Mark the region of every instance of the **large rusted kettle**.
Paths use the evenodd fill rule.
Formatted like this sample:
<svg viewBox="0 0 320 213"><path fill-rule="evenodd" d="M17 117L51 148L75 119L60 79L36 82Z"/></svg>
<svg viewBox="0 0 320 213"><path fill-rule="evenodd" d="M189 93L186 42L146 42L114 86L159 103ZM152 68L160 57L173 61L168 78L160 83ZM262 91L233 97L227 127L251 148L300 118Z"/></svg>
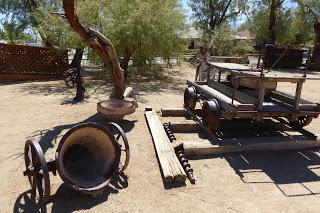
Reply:
<svg viewBox="0 0 320 213"><path fill-rule="evenodd" d="M55 159L47 162L43 152L37 140L27 140L25 146L25 161L26 169L23 174L28 177L36 203L40 202L47 203L50 199L50 182L49 171L56 175L56 171L67 186L73 190L86 194L97 196L102 193L105 188L109 185L113 178L125 170L128 165L130 156L128 140L122 128L117 123L109 123L105 126L94 123L83 123L71 129L63 136L55 153Z"/></svg>

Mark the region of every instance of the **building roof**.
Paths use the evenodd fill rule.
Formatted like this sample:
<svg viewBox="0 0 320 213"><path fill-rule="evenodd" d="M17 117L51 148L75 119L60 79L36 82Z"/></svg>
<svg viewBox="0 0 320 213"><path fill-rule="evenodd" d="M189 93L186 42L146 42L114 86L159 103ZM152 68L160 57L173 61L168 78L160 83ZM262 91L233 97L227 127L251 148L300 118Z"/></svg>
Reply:
<svg viewBox="0 0 320 213"><path fill-rule="evenodd" d="M191 26L189 27L184 31L182 32L180 36L181 38L190 39L198 39L202 37L200 36L201 34L195 27Z"/></svg>

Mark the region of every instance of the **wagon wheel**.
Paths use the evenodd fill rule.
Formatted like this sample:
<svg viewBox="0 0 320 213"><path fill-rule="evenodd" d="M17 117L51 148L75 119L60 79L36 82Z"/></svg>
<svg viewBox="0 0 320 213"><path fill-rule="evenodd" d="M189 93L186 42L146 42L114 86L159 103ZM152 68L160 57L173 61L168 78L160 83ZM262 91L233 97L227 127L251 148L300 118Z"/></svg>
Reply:
<svg viewBox="0 0 320 213"><path fill-rule="evenodd" d="M74 88L77 81L79 77L77 71L74 69L69 69L69 70L65 72L64 77L65 82L66 86L70 88Z"/></svg>
<svg viewBox="0 0 320 213"><path fill-rule="evenodd" d="M312 122L313 118L314 117L310 116L307 115L305 116L298 117L298 120L296 121L291 121L290 124L294 127L298 127L300 128L308 125Z"/></svg>
<svg viewBox="0 0 320 213"><path fill-rule="evenodd" d="M26 169L23 174L28 177L32 192L32 196L37 204L40 203L48 203L50 196L50 185L49 172L45 158L42 150L38 142L34 140L27 140L25 146L25 163Z"/></svg>
<svg viewBox="0 0 320 213"><path fill-rule="evenodd" d="M196 91L195 87L191 86L193 87L187 87L184 92L184 107L189 110L193 111L195 108L197 100Z"/></svg>
<svg viewBox="0 0 320 213"><path fill-rule="evenodd" d="M130 152L128 140L123 130L118 124L111 122L109 123L111 131L116 134L116 136L115 138L121 148L121 152L125 152L125 159L121 158L120 161L119 171L122 172L126 169L129 163L130 156ZM122 154L121 155L122 157Z"/></svg>
<svg viewBox="0 0 320 213"><path fill-rule="evenodd" d="M209 101L203 102L202 109L202 120L204 125L210 130L214 132L218 129L219 125L220 125L221 111L218 101L216 99L212 99Z"/></svg>

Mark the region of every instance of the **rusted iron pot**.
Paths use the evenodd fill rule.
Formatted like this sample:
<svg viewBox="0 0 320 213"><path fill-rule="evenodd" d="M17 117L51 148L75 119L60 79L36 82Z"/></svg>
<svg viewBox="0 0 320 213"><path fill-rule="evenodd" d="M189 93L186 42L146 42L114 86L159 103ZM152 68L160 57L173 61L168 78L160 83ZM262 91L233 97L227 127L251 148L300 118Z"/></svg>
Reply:
<svg viewBox="0 0 320 213"><path fill-rule="evenodd" d="M134 101L124 100L115 100L112 99L104 101L98 103L97 106L97 111L105 115L109 120L114 121L120 121L123 119L125 115L128 115L134 113L136 108L138 107L137 102L133 100Z"/></svg>
<svg viewBox="0 0 320 213"><path fill-rule="evenodd" d="M113 134L106 128L93 124L87 124L74 127L64 135L59 144L56 154L57 171L66 185L72 189L85 194L96 195L100 194L109 184L112 178L117 174L120 160L121 150L119 145L113 136Z"/></svg>
<svg viewBox="0 0 320 213"><path fill-rule="evenodd" d="M128 141L122 128L117 123L109 123L105 126L94 123L83 123L71 129L62 137L55 155L55 159L48 162L45 161L44 154L37 140L27 140L25 147L25 159L26 169L23 174L28 177L31 186L35 201L47 203L50 199L50 182L49 171L55 175L57 170L59 175L67 186L73 190L89 195L96 196L101 195L104 190L110 183L114 177L125 170L129 162L130 154ZM122 155L124 151L126 155Z"/></svg>

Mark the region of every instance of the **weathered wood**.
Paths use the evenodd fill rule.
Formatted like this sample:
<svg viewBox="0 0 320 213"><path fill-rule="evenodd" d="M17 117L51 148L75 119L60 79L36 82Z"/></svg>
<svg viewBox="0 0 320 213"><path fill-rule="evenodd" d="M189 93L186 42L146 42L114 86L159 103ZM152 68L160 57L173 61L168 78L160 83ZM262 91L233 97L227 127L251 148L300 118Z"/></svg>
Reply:
<svg viewBox="0 0 320 213"><path fill-rule="evenodd" d="M164 117L183 117L187 115L188 115L188 114L184 108L161 108L161 116ZM195 113L198 115L202 114L201 113L201 109L195 109Z"/></svg>
<svg viewBox="0 0 320 213"><path fill-rule="evenodd" d="M173 122L169 122L171 127L172 131L177 132L184 132L182 133L191 132L196 132L200 130L201 129L200 127L195 121L191 120L184 120L186 121Z"/></svg>
<svg viewBox="0 0 320 213"><path fill-rule="evenodd" d="M270 94L271 97L279 100L280 101L293 105L294 103L295 97L289 94L284 93L279 91L271 91ZM313 104L313 102L300 98L300 104Z"/></svg>
<svg viewBox="0 0 320 213"><path fill-rule="evenodd" d="M226 145L214 145L209 142L184 142L183 145L186 156L197 155L215 155L232 153L243 152L269 151L293 150L297 150L311 148L320 148L320 138L313 140L307 138L303 136L285 136L281 137L267 137L255 138L223 139L220 144L228 144Z"/></svg>
<svg viewBox="0 0 320 213"><path fill-rule="evenodd" d="M295 112L299 111L299 106L301 95L303 83L302 82L298 82L300 83L297 83L296 90L295 98L293 107Z"/></svg>
<svg viewBox="0 0 320 213"><path fill-rule="evenodd" d="M164 117L183 117L187 114L184 108L161 108L161 116Z"/></svg>
<svg viewBox="0 0 320 213"><path fill-rule="evenodd" d="M166 134L166 133L158 116L154 110L149 111L145 111L145 116L152 136L156 151L158 157L165 182L170 182L174 181L181 182L185 182L186 174L179 161L177 157L169 139Z"/></svg>
<svg viewBox="0 0 320 213"><path fill-rule="evenodd" d="M99 32L95 30L90 28L86 28L80 23L78 18L75 12L74 0L63 0L63 7L65 12L65 16L69 23L72 29L86 42L87 42L97 55L101 58L105 65L110 68L111 72L110 71L113 81L113 89L110 98L115 99L123 99L123 94L125 89L124 78L124 73L120 66L116 52L111 41Z"/></svg>
<svg viewBox="0 0 320 213"><path fill-rule="evenodd" d="M257 100L257 99L242 92L238 90L232 90L234 89L221 83L210 80L208 82L208 86L230 97L232 97L232 96L234 92L234 99L241 103L250 104L256 104Z"/></svg>

